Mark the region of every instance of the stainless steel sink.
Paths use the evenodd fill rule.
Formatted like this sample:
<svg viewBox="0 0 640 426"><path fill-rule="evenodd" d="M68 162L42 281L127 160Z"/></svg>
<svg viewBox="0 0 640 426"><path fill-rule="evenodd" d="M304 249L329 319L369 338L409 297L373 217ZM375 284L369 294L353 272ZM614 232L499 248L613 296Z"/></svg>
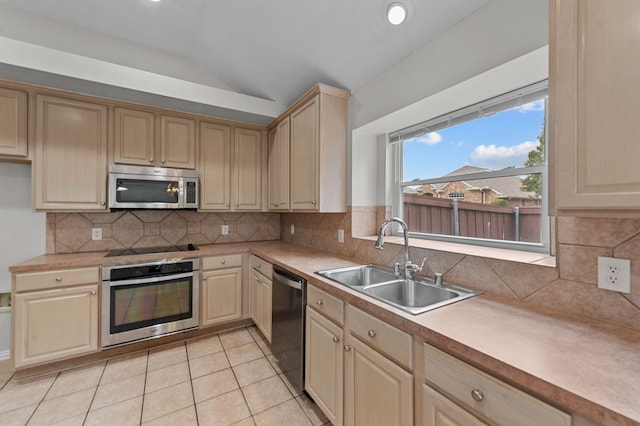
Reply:
<svg viewBox="0 0 640 426"><path fill-rule="evenodd" d="M320 275L387 303L412 314L418 314L477 295L478 292L449 284L442 284L438 285L428 278L401 279L395 276L392 270L374 265L361 265L353 267L322 271L316 272Z"/></svg>
<svg viewBox="0 0 640 426"><path fill-rule="evenodd" d="M352 287L364 287L375 284L396 280L399 278L394 275L393 270L374 265L358 265L360 266L349 267L316 272L320 275L347 286Z"/></svg>

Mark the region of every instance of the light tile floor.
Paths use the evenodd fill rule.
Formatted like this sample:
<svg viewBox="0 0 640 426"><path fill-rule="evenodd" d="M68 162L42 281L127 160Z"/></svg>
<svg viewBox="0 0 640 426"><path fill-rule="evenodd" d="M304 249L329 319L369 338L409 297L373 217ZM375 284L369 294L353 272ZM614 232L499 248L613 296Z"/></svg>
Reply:
<svg viewBox="0 0 640 426"><path fill-rule="evenodd" d="M296 393L271 359L269 347L254 326L161 347L38 378L18 380L11 372L0 372L0 425L259 425L315 425L330 424L320 410L306 395Z"/></svg>

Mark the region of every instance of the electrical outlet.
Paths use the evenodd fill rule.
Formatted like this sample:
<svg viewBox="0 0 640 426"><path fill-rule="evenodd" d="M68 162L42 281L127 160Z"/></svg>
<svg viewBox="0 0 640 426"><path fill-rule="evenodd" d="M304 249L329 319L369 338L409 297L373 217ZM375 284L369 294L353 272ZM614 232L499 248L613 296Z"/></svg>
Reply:
<svg viewBox="0 0 640 426"><path fill-rule="evenodd" d="M221 234L224 235L228 235L229 233L229 226L227 225L222 225L221 230Z"/></svg>
<svg viewBox="0 0 640 426"><path fill-rule="evenodd" d="M294 224L291 224L290 227L290 234L294 235L293 234L295 233L295 229Z"/></svg>
<svg viewBox="0 0 640 426"><path fill-rule="evenodd" d="M340 243L344 243L344 230L342 229L338 229L338 242Z"/></svg>
<svg viewBox="0 0 640 426"><path fill-rule="evenodd" d="M102 240L102 228L92 228L92 240Z"/></svg>
<svg viewBox="0 0 640 426"><path fill-rule="evenodd" d="M630 260L626 259L611 258L605 257L598 257L598 287L604 289L627 293L630 293Z"/></svg>

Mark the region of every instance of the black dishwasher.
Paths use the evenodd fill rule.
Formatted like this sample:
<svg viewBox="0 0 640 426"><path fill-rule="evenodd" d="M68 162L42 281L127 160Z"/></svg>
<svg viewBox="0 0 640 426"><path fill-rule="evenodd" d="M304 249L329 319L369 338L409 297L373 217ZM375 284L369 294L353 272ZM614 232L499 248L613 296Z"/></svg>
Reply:
<svg viewBox="0 0 640 426"><path fill-rule="evenodd" d="M272 302L272 342L271 349L278 366L298 393L304 391L304 367L305 327L306 280L286 270L274 265L273 269Z"/></svg>

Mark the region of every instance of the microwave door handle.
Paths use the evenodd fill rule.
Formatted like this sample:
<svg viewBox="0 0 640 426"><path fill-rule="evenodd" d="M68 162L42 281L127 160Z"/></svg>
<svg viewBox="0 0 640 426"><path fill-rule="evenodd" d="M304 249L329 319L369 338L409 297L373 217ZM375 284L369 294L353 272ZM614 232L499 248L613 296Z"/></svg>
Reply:
<svg viewBox="0 0 640 426"><path fill-rule="evenodd" d="M156 283L164 281L174 280L184 278L189 278L194 276L194 272L184 273L178 274L161 276L157 277L149 277L129 280L115 281L110 281L110 286L117 286L137 284L149 284Z"/></svg>

